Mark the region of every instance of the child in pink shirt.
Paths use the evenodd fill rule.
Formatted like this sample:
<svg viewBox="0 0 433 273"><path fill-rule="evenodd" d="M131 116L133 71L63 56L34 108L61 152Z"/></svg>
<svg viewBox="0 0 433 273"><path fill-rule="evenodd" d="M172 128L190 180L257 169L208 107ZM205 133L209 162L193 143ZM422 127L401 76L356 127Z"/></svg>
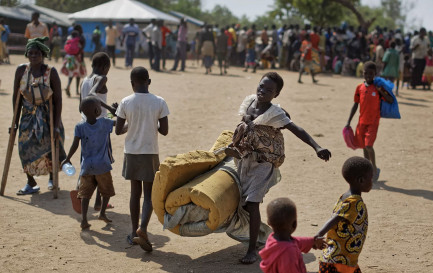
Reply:
<svg viewBox="0 0 433 273"><path fill-rule="evenodd" d="M259 253L262 259L260 266L263 272L268 273L284 272L289 273L307 273L301 252L306 253L312 248L317 249L322 249L327 246L323 237L294 237L290 235L296 230L297 224L297 220L296 207L293 201L288 198L279 198L272 201L267 207L268 223L272 228L274 232L269 235L265 247Z"/></svg>

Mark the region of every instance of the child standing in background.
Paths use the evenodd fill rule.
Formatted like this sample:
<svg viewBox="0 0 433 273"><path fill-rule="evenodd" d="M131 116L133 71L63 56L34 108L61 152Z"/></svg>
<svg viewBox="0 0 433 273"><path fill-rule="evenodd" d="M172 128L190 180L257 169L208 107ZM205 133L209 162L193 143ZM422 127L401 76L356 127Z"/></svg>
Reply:
<svg viewBox="0 0 433 273"><path fill-rule="evenodd" d="M257 259L256 245L261 219L259 206L268 190L279 181L279 167L284 161L284 140L281 130L287 129L304 142L313 148L320 159L328 161L331 156L329 151L320 147L306 131L292 122L287 112L277 105L270 102L279 95L284 83L280 75L275 72L269 72L263 76L257 88L257 93L246 97L240 107L239 113L242 117L242 121L237 127L233 137L233 142L225 151L226 155L237 158L237 166L242 188L242 206L250 215L250 233L249 246L246 255L240 261L245 264L254 263Z"/></svg>
<svg viewBox="0 0 433 273"><path fill-rule="evenodd" d="M102 106L100 115L96 118L102 118L107 117L107 110L109 110L111 114L115 116L115 112L117 107L117 103L115 103L111 106L107 105L107 94L108 90L106 86L107 79L107 75L111 66L109 56L103 52L99 52L93 55L92 62L92 72L90 76L86 77L83 81L81 85L80 102L84 100L87 96L95 96L96 100L97 98ZM97 190L94 207L95 210L99 211L101 208L101 196L99 190ZM109 155L111 159L112 163L114 163L114 160L112 156L111 140L109 138L108 149ZM86 121L85 113L81 112L83 122ZM114 208L111 204L107 204L107 209Z"/></svg>
<svg viewBox="0 0 433 273"><path fill-rule="evenodd" d="M288 198L277 198L269 203L267 209L268 223L272 228L274 232L269 235L265 247L259 253L262 259L260 266L263 272L268 273L289 272L298 273L307 273L301 252L308 253L311 248L318 249L324 249L326 245L323 237L316 236L314 237L297 237L291 236L297 227L297 216L296 207L293 201Z"/></svg>
<svg viewBox="0 0 433 273"><path fill-rule="evenodd" d="M355 92L354 101L346 127L350 127L350 123L354 115L357 111L359 104L360 110L359 119L355 134L355 140L358 147L363 148L364 153L364 157L371 161L373 167L374 181L378 180L380 172L380 169L376 167L375 151L374 151L373 147L377 134L380 117L380 106L381 100L392 103L394 98L381 88L377 88L373 83L377 71L376 64L373 62L369 61L364 64L364 70L363 74L365 82L358 85Z"/></svg>
<svg viewBox="0 0 433 273"><path fill-rule="evenodd" d="M152 246L148 239L147 228L153 209L151 199L151 195L154 176L159 168L159 161L158 132L164 136L168 134L168 118L169 110L164 99L149 92L149 86L151 82L148 71L143 67L135 67L131 72L131 82L134 94L124 98L121 102L116 112L117 117L116 132L117 136L128 131L125 140L123 169L122 174L124 178L131 181L130 209L132 228L132 232L127 237L127 241L131 244L138 243L142 249L149 252L152 251ZM142 208L141 224L139 228L140 199L143 192L144 198ZM127 127L124 126L127 121Z"/></svg>
<svg viewBox="0 0 433 273"><path fill-rule="evenodd" d="M220 71L220 75L223 75L223 67L224 69L224 74L228 73L227 72L226 69L227 65L226 61L227 49L228 37L225 33L225 29L221 28L220 32L217 38L216 47L216 53L218 61Z"/></svg>
<svg viewBox="0 0 433 273"><path fill-rule="evenodd" d="M315 237L320 237L327 234L327 248L324 249L320 260L319 273L345 272L350 273L361 273L358 264L358 259L367 236L368 224L368 216L366 207L361 196L362 192L368 192L372 189L373 167L370 161L361 157L351 157L343 163L342 174L344 178L349 185L349 190L345 193L341 195L334 207L332 216L325 224Z"/></svg>

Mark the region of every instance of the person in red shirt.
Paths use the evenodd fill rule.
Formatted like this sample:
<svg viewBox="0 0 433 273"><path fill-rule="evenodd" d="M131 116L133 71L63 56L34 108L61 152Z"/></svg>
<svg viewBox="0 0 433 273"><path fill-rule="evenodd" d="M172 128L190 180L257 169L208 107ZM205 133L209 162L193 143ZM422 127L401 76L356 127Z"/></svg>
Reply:
<svg viewBox="0 0 433 273"><path fill-rule="evenodd" d="M302 51L301 60L301 66L299 72L298 84L299 83L303 83L301 80L302 75L306 67L307 69L308 67L310 74L311 74L313 83L316 83L317 81L314 77L314 72L312 56L312 46L310 34L306 33L300 49L301 53Z"/></svg>
<svg viewBox="0 0 433 273"><path fill-rule="evenodd" d="M377 168L375 158L375 152L373 147L377 134L380 117L380 107L381 99L391 104L393 101L393 97L381 88L377 88L373 83L376 72L376 63L369 61L364 64L364 83L359 84L356 89L354 99L354 104L351 110L349 118L346 127L350 127L350 123L359 106L360 106L360 110L359 119L355 134L355 140L356 144L359 148L363 148L365 158L371 161L374 168L374 181L378 180L380 169Z"/></svg>
<svg viewBox="0 0 433 273"><path fill-rule="evenodd" d="M166 49L167 51L166 44L167 46L166 38L167 34L172 34L171 30L164 25L163 25L159 28L161 29L162 37L162 50L161 54L162 60L162 66L165 71L166 67L165 68L167 54ZM162 24L164 23L163 21Z"/></svg>

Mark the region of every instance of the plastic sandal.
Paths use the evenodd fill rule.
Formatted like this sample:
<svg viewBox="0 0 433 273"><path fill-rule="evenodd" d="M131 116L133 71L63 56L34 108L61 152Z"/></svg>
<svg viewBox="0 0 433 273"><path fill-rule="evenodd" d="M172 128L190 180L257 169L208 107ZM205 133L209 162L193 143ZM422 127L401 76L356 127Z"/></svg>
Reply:
<svg viewBox="0 0 433 273"><path fill-rule="evenodd" d="M28 184L26 184L26 186L18 191L17 194L18 195L24 195L33 194L39 192L40 188L41 187L37 186L32 187Z"/></svg>

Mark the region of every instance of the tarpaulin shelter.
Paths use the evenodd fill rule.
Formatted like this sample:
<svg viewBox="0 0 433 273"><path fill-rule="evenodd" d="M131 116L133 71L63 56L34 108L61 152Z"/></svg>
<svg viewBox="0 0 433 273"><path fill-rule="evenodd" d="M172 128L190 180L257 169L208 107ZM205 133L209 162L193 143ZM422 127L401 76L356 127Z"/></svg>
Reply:
<svg viewBox="0 0 433 273"><path fill-rule="evenodd" d="M127 23L132 18L141 27L149 23L151 19L158 19L163 20L167 24L178 24L180 20L175 17L140 2L132 0L113 0L97 6L71 14L68 17L83 27L84 34L87 41L91 41L91 34L98 24L101 30L103 44L105 41L105 26L110 19L115 23ZM91 42L86 43L85 51L91 51Z"/></svg>

